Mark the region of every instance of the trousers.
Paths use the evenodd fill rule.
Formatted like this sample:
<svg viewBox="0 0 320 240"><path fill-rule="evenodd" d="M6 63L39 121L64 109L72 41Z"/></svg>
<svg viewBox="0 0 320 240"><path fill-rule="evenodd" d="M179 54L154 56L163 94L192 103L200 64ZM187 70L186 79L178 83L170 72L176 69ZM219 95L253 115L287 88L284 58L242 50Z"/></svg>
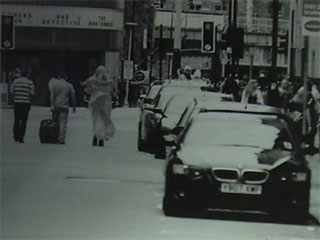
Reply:
<svg viewBox="0 0 320 240"><path fill-rule="evenodd" d="M54 117L59 123L59 131L58 142L61 143L65 143L66 134L67 130L67 125L68 119L69 109L64 109L56 108L54 111Z"/></svg>
<svg viewBox="0 0 320 240"><path fill-rule="evenodd" d="M14 140L17 141L23 141L25 135L28 117L30 109L30 104L28 103L14 103L14 125L13 130Z"/></svg>

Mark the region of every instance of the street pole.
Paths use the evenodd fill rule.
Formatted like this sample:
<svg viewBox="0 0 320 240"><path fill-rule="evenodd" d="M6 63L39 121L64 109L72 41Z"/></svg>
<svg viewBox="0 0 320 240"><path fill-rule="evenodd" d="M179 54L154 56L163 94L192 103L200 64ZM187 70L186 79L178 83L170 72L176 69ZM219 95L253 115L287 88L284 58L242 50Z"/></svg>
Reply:
<svg viewBox="0 0 320 240"><path fill-rule="evenodd" d="M279 0L273 0L272 5L272 14L273 18L272 33L272 56L271 75L271 81L276 81L277 71L277 61L278 49L277 45L278 41L278 21L279 7L280 5Z"/></svg>
<svg viewBox="0 0 320 240"><path fill-rule="evenodd" d="M126 24L129 28L129 36L128 57L128 62L132 61L131 60L132 44L133 27L138 25L139 24L132 22L127 23ZM129 76L125 76L127 77L126 82L126 92L124 106L129 106L128 100L129 94L129 82L130 78Z"/></svg>
<svg viewBox="0 0 320 240"><path fill-rule="evenodd" d="M163 52L163 25L161 24L159 28L160 33L159 42L159 79L161 82L162 78L162 68Z"/></svg>
<svg viewBox="0 0 320 240"><path fill-rule="evenodd" d="M307 133L307 90L308 92L307 88L308 68L308 51L309 47L308 45L309 37L305 36L304 39L304 47L302 50L302 61L301 72L303 80L304 91L303 112L303 124L302 133L305 134Z"/></svg>
<svg viewBox="0 0 320 240"><path fill-rule="evenodd" d="M231 0L230 5L231 8L230 13L229 24L234 31L231 32L235 32L237 27L237 9L238 3L237 5L237 0ZM231 74L233 81L235 78L236 63L238 63L238 59L236 58L235 53L234 45L232 44L231 62Z"/></svg>
<svg viewBox="0 0 320 240"><path fill-rule="evenodd" d="M180 53L181 47L181 20L182 4L183 0L175 0L175 22L174 41L174 50L173 61L172 74L173 76L177 76L177 70L180 68L181 64L181 51Z"/></svg>

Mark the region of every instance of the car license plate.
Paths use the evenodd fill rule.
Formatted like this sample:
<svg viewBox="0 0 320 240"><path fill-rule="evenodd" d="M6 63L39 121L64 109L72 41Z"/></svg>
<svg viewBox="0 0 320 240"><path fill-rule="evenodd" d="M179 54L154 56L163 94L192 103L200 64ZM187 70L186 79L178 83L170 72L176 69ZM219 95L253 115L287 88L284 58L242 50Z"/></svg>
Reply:
<svg viewBox="0 0 320 240"><path fill-rule="evenodd" d="M226 193L233 193L242 194L261 195L262 193L262 186L260 185L256 185L240 184L226 183L222 183L221 186L221 192Z"/></svg>

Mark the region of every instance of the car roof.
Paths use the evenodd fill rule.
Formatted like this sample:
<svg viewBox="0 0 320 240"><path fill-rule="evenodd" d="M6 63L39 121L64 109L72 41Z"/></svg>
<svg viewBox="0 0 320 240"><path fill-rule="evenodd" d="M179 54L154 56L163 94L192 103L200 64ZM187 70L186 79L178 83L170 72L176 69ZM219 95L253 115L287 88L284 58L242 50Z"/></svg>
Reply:
<svg viewBox="0 0 320 240"><path fill-rule="evenodd" d="M202 112L211 112L215 111L226 112L236 112L251 113L272 114L282 114L283 112L281 109L265 105L251 104L243 104L238 102L214 101L203 101L198 103L197 108L199 108L201 113Z"/></svg>

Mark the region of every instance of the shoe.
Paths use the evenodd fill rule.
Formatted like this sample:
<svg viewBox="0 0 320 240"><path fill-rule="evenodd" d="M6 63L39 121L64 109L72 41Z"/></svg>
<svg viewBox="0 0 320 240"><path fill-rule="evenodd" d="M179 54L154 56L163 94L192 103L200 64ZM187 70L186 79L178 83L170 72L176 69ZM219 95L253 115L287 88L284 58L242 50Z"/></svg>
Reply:
<svg viewBox="0 0 320 240"><path fill-rule="evenodd" d="M58 142L58 144L63 145L66 143L64 142Z"/></svg>
<svg viewBox="0 0 320 240"><path fill-rule="evenodd" d="M97 139L94 135L92 143L93 146L97 146Z"/></svg>
<svg viewBox="0 0 320 240"><path fill-rule="evenodd" d="M104 140L99 140L99 146L104 146Z"/></svg>
<svg viewBox="0 0 320 240"><path fill-rule="evenodd" d="M24 143L24 140L23 139L19 139L18 142L20 143Z"/></svg>

